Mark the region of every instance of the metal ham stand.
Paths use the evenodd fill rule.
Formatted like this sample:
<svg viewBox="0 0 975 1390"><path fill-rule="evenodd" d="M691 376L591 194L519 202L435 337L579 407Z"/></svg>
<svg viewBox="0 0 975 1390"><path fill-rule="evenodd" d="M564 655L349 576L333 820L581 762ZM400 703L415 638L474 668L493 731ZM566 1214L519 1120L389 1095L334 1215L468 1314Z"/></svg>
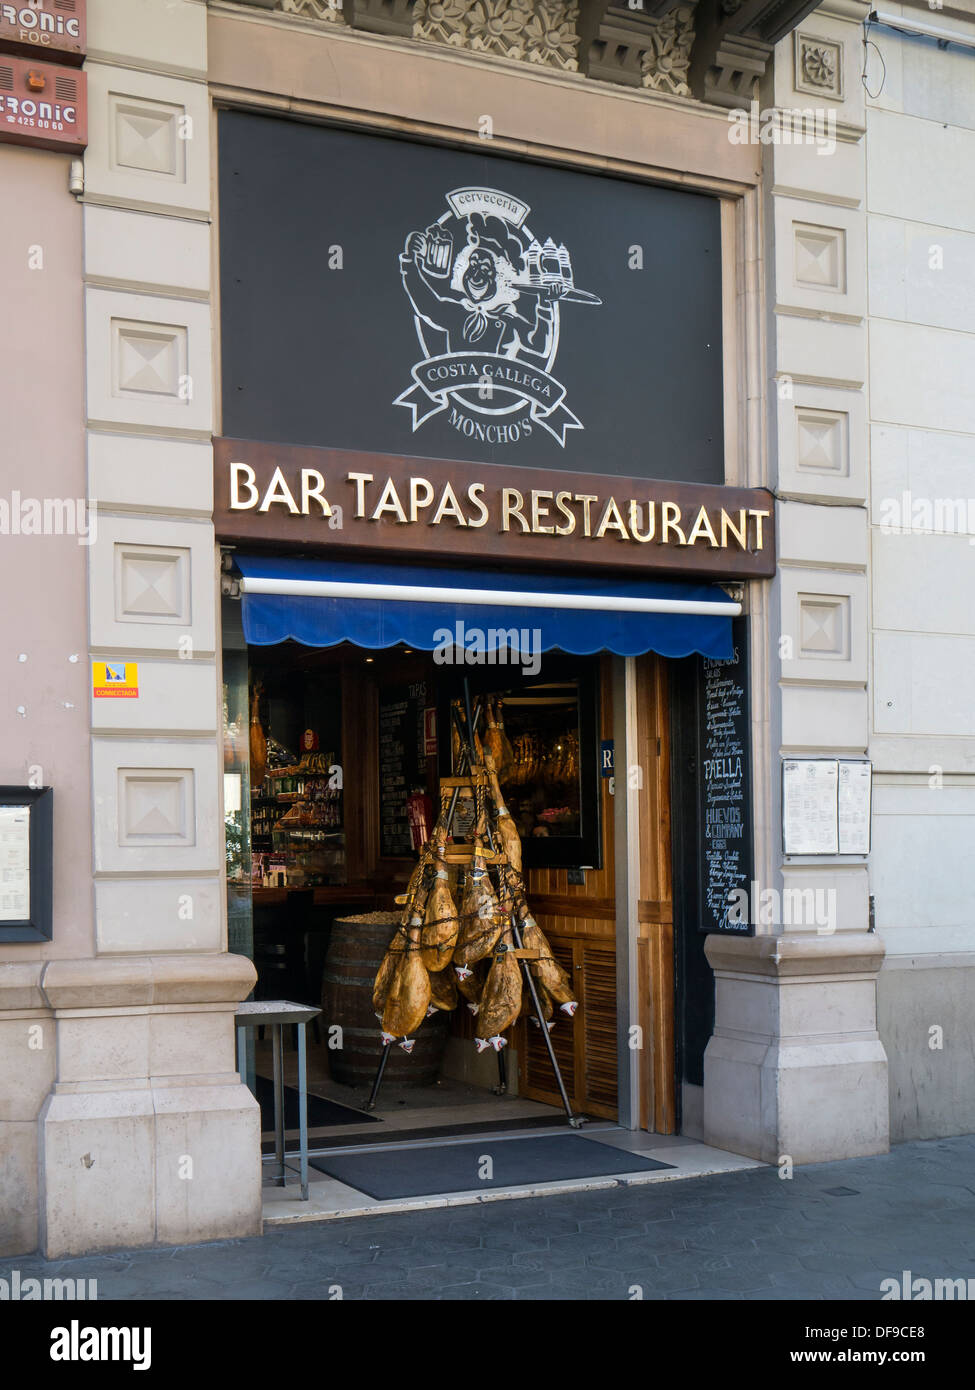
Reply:
<svg viewBox="0 0 975 1390"><path fill-rule="evenodd" d="M574 1128L581 1128L587 1117L574 1115L555 1053L527 959L518 955L524 983L527 987L569 1125ZM467 754L468 769L472 770L476 764L474 737L483 706L478 704L472 713L469 684L465 676L464 683L464 702L467 725L466 741L456 710L452 708L452 715L461 739L462 752ZM370 1096L363 1109L371 1111L375 1106L391 1044L385 1044L381 1056ZM504 1094L507 1090L505 1058L502 1051L498 1050L499 1084L494 1094ZM520 932L513 911L509 917L509 924L517 952L524 950ZM461 788L454 787L446 824L451 824ZM489 826L487 832L489 847L494 854L495 848L492 832Z"/></svg>

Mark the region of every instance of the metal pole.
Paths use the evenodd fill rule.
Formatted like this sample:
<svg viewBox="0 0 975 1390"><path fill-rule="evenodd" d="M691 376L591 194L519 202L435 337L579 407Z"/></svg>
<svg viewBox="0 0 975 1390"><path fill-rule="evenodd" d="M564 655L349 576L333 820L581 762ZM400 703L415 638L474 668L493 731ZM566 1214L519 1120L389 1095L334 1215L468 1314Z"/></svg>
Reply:
<svg viewBox="0 0 975 1390"><path fill-rule="evenodd" d="M502 1049L497 1053L498 1075L499 1079L498 1084L494 1091L495 1094L500 1095L507 1094L506 1057Z"/></svg>
<svg viewBox="0 0 975 1390"><path fill-rule="evenodd" d="M384 1043L377 1071L369 1098L363 1108L368 1111L375 1108L376 1101L383 1076L391 1045L390 1043Z"/></svg>
<svg viewBox="0 0 975 1390"><path fill-rule="evenodd" d="M283 1071L283 1025L279 1023L272 1023L272 1059L275 1133L275 1156L279 1166L278 1184L286 1187L285 1157Z"/></svg>
<svg viewBox="0 0 975 1390"><path fill-rule="evenodd" d="M299 1101L299 1132L301 1196L303 1201L308 1201L308 1141L306 1051L306 1024L302 1021L298 1026L298 1079Z"/></svg>

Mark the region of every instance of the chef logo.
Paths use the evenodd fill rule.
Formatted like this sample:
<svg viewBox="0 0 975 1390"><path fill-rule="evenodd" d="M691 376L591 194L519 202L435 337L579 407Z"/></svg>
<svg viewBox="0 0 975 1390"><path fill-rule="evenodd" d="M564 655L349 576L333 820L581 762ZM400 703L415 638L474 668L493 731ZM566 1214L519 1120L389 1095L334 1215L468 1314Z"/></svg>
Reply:
<svg viewBox="0 0 975 1390"><path fill-rule="evenodd" d="M585 428L564 403L565 387L551 374L559 345L561 305L570 304L601 305L599 297L575 287L568 249L549 238L541 244L524 223L530 207L514 197L492 188L463 188L445 195L449 210L424 231L410 232L399 260L403 286L413 308L418 339L425 357L411 368L414 383L393 402L411 410L414 432L429 419L447 412L447 421L465 437L491 444L515 443L530 436L536 426L545 429L564 447L567 430Z"/></svg>

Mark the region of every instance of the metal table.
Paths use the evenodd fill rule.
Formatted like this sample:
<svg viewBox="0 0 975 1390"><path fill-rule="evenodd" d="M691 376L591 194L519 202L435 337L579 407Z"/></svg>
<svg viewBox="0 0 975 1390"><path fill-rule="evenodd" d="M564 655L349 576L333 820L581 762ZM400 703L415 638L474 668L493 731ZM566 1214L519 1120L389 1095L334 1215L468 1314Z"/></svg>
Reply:
<svg viewBox="0 0 975 1390"><path fill-rule="evenodd" d="M242 1076L246 1075L246 1029L269 1025L272 1029L275 1152L273 1158L262 1156L262 1162L275 1161L280 1169L274 1180L281 1186L287 1186L287 1168L300 1173L301 1199L308 1201L308 1136L307 1111L306 1024L320 1013L320 1009L280 1000L251 1001L240 1005L235 1014L238 1068ZM299 1157L300 1165L298 1171L285 1162L283 1027L297 1025L298 1034Z"/></svg>

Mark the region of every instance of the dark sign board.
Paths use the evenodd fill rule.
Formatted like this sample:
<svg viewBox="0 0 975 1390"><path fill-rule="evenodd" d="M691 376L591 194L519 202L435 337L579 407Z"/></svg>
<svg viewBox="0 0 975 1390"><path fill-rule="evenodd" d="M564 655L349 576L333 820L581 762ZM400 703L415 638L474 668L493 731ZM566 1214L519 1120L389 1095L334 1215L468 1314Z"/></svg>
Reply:
<svg viewBox="0 0 975 1390"><path fill-rule="evenodd" d="M214 505L216 533L220 540L274 543L313 550L401 556L428 561L431 555L497 563L561 566L592 565L625 570L728 579L771 576L775 568L774 504L768 491L582 474L553 477L551 470L367 454L217 438L214 449Z"/></svg>
<svg viewBox="0 0 975 1390"><path fill-rule="evenodd" d="M223 427L234 438L582 473L720 484L724 483L720 218L717 198L481 153L231 111L219 117Z"/></svg>
<svg viewBox="0 0 975 1390"><path fill-rule="evenodd" d="M742 617L733 622L734 657L727 662L700 658L702 689L699 709L701 897L699 931L741 935L752 935L751 886L753 867L753 845L751 815L750 741L746 623ZM744 902L730 895L743 892L748 896Z"/></svg>
<svg viewBox="0 0 975 1390"><path fill-rule="evenodd" d="M66 61L81 60L86 50L86 0L28 0L20 0L20 3L0 3L0 45L43 58L53 56Z"/></svg>
<svg viewBox="0 0 975 1390"><path fill-rule="evenodd" d="M19 58L0 53L0 141L69 152L82 151L87 143L87 98L85 74L77 69Z"/></svg>

